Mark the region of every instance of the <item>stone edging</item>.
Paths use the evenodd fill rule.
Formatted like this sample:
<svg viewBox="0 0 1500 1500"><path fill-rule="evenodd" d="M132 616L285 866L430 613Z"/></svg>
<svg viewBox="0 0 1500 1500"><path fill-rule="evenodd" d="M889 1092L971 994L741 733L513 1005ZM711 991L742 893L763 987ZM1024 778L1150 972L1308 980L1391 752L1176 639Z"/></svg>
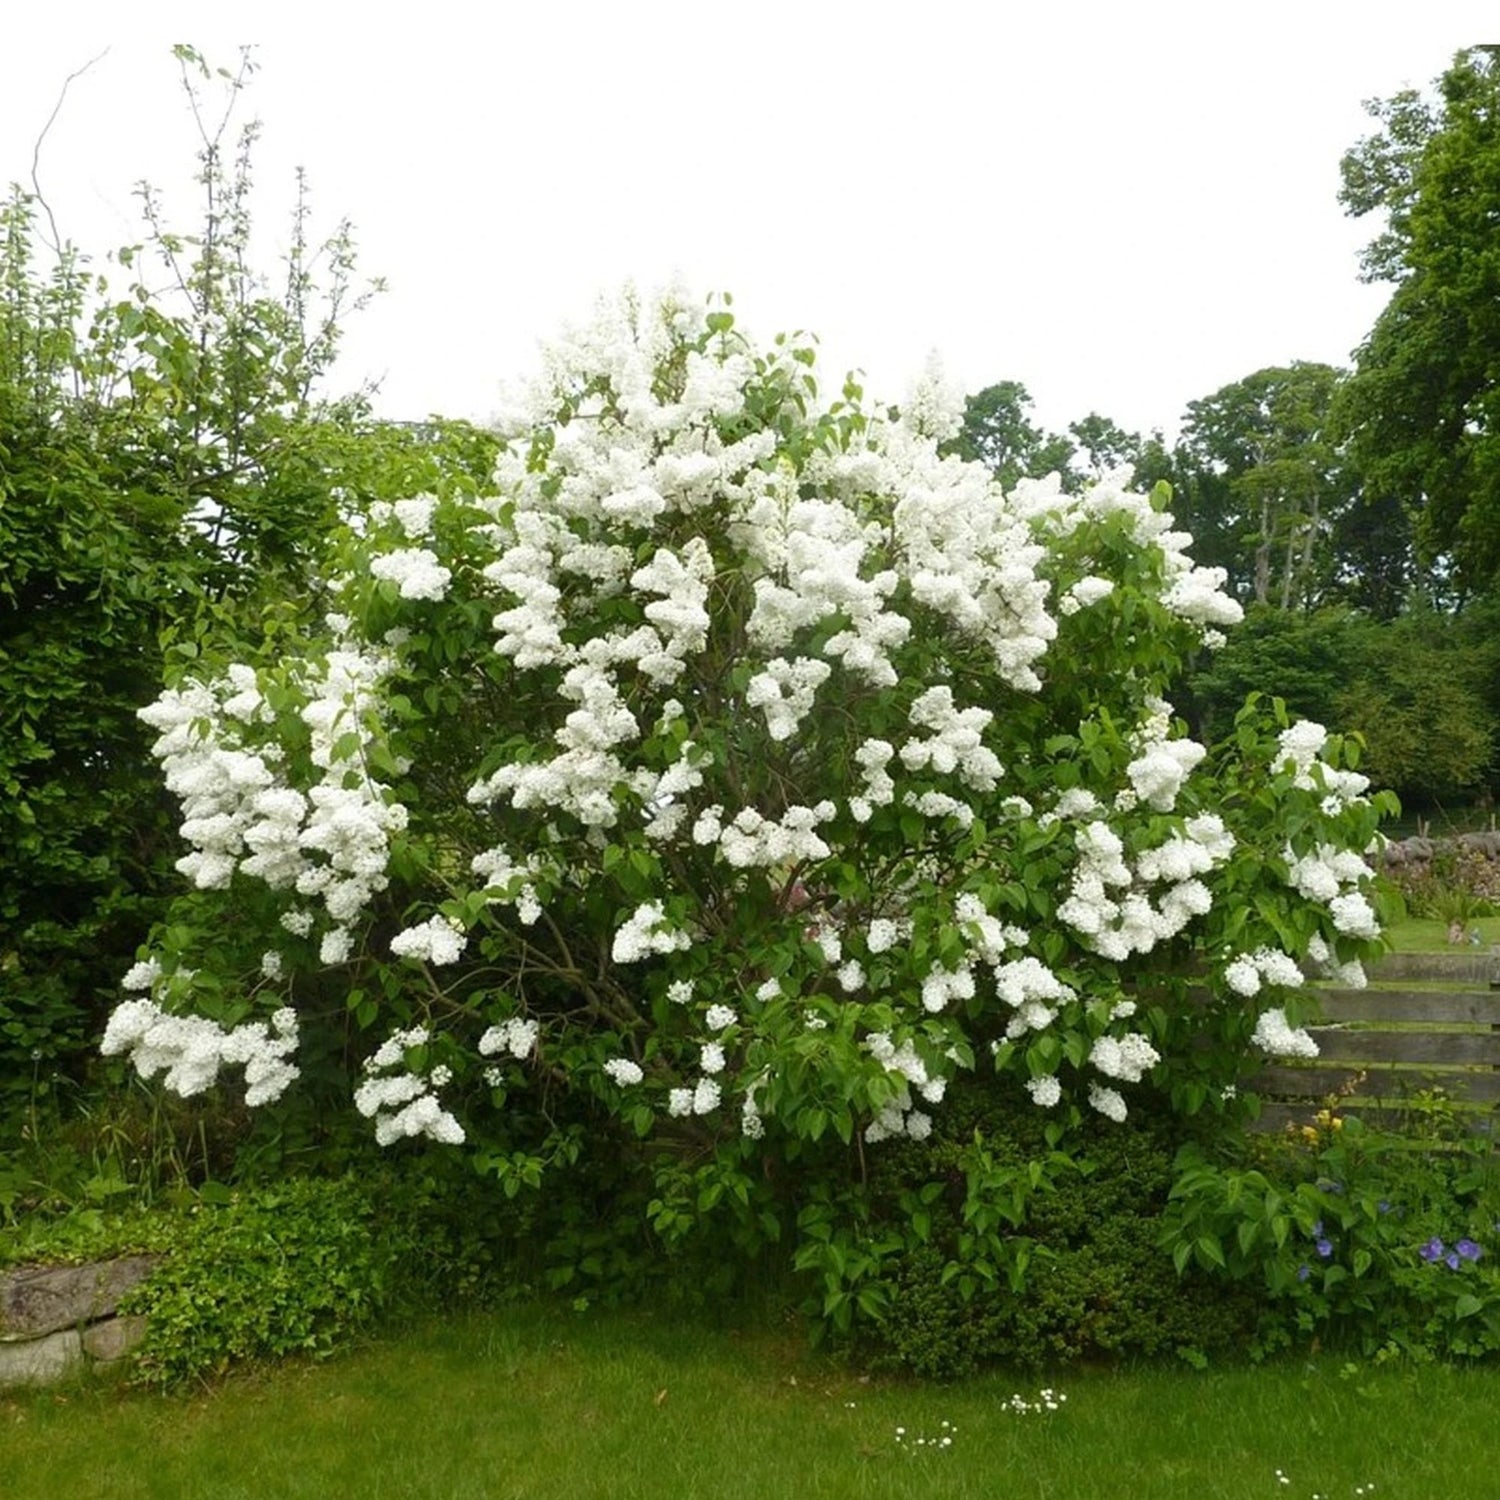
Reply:
<svg viewBox="0 0 1500 1500"><path fill-rule="evenodd" d="M119 1300L149 1275L161 1257L150 1255L133 1255L77 1266L22 1267L0 1273L0 1386L52 1384L90 1366L107 1366L126 1356L145 1332L145 1318L117 1315Z"/></svg>

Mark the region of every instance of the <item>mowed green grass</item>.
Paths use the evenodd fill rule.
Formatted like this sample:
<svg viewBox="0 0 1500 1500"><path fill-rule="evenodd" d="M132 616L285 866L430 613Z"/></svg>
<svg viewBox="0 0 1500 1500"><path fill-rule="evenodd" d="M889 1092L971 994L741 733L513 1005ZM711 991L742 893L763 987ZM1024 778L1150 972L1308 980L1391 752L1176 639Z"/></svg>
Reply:
<svg viewBox="0 0 1500 1500"><path fill-rule="evenodd" d="M1496 1493L1494 1413L1500 1400L1500 1373L1435 1367L1342 1368L1331 1358L1201 1373L1182 1367L1058 1376L1056 1409L1020 1414L1008 1406L1013 1393L1037 1403L1037 1378L987 1378L946 1388L860 1374L809 1352L799 1335L710 1330L654 1317L527 1307L421 1326L336 1360L232 1377L211 1390L176 1396L119 1393L98 1387L0 1397L0 1492L9 1500L81 1495L128 1497L502 1497L796 1497L1045 1497L1049 1500L1313 1497Z"/></svg>
<svg viewBox="0 0 1500 1500"><path fill-rule="evenodd" d="M1462 953L1470 950L1469 944L1455 945L1447 942L1447 925L1437 920L1411 918L1391 927L1387 935L1393 951L1413 953L1429 952L1448 953ZM1487 953L1491 945L1500 944L1500 917L1486 917L1472 920L1467 926L1478 930L1481 940L1478 951Z"/></svg>

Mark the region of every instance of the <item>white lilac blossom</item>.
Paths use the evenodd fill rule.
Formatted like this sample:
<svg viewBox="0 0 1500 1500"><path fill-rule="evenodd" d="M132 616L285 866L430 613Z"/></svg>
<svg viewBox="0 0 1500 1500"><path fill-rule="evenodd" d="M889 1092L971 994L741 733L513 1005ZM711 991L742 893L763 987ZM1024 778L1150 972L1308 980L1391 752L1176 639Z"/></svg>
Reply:
<svg viewBox="0 0 1500 1500"><path fill-rule="evenodd" d="M371 575L377 579L395 582L403 599L437 601L444 599L452 578L451 570L440 564L435 553L426 548L407 548L376 556L370 562Z"/></svg>
<svg viewBox="0 0 1500 1500"><path fill-rule="evenodd" d="M629 1087L641 1083L644 1077L641 1067L634 1060L623 1058L614 1058L603 1063L603 1071L621 1088Z"/></svg>
<svg viewBox="0 0 1500 1500"><path fill-rule="evenodd" d="M151 1079L161 1072L165 1086L182 1097L192 1097L213 1088L224 1065L243 1066L247 1105L255 1107L278 1099L300 1071L290 1059L298 1043L298 1023L295 1011L285 1006L274 1013L269 1024L255 1021L227 1029L203 1017L168 1015L153 1000L139 999L124 1002L111 1014L100 1049L105 1056L126 1055L142 1078Z"/></svg>
<svg viewBox="0 0 1500 1500"><path fill-rule="evenodd" d="M683 950L691 946L690 935L667 927L663 905L659 902L642 903L616 933L612 947L612 958L618 965L638 962L653 954L665 954Z"/></svg>
<svg viewBox="0 0 1500 1500"><path fill-rule="evenodd" d="M1138 1082L1161 1061L1160 1055L1143 1034L1131 1032L1117 1038L1106 1035L1096 1039L1089 1055L1089 1064L1105 1076L1127 1082Z"/></svg>
<svg viewBox="0 0 1500 1500"><path fill-rule="evenodd" d="M444 966L456 963L463 954L467 940L461 926L451 919L441 915L435 915L426 922L403 930L390 940L390 950L398 956L413 958L427 962L435 966Z"/></svg>
<svg viewBox="0 0 1500 1500"><path fill-rule="evenodd" d="M1088 1100L1091 1107L1117 1123L1123 1123L1127 1115L1127 1105L1122 1095L1115 1089L1092 1083L1089 1088Z"/></svg>
<svg viewBox="0 0 1500 1500"><path fill-rule="evenodd" d="M507 1055L523 1061L535 1052L540 1032L540 1023L535 1019L510 1018L502 1023L489 1027L479 1040L478 1051L485 1056Z"/></svg>
<svg viewBox="0 0 1500 1500"><path fill-rule="evenodd" d="M1251 1038L1253 1044L1269 1055L1276 1057L1316 1058L1319 1054L1317 1043L1305 1029L1291 1027L1283 1009L1271 1008L1261 1013Z"/></svg>
<svg viewBox="0 0 1500 1500"><path fill-rule="evenodd" d="M405 1058L410 1048L423 1046L429 1039L428 1029L419 1027L393 1033L364 1063L364 1076L354 1092L356 1111L374 1123L376 1143L385 1147L401 1139L423 1136L443 1144L461 1145L467 1137L457 1118L443 1108L435 1092L451 1081L451 1071L444 1065L433 1066L425 1075L406 1070Z"/></svg>
<svg viewBox="0 0 1500 1500"><path fill-rule="evenodd" d="M1226 966L1224 973L1225 982L1235 993L1247 998L1258 995L1263 981L1277 987L1298 988L1304 983L1304 975L1298 963L1283 952L1268 948L1261 948L1253 953L1237 957Z"/></svg>
<svg viewBox="0 0 1500 1500"><path fill-rule="evenodd" d="M708 1009L704 1018L705 1025L710 1031L719 1032L735 1024L738 1019L736 1011L728 1005L714 1003Z"/></svg>
<svg viewBox="0 0 1500 1500"><path fill-rule="evenodd" d="M1046 1075L1028 1080L1025 1086L1033 1101L1039 1108L1054 1108L1061 1099L1061 1086L1055 1075Z"/></svg>

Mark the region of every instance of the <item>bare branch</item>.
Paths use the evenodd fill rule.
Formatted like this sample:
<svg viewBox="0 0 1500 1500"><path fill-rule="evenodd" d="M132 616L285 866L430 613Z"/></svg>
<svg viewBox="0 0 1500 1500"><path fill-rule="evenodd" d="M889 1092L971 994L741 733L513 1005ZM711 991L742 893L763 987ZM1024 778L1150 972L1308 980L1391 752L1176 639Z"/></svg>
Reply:
<svg viewBox="0 0 1500 1500"><path fill-rule="evenodd" d="M31 180L33 195L45 213L52 231L52 238L48 243L55 254L61 254L61 240L54 214L41 189L39 181L39 165L43 143L60 113L71 83L84 75L111 50L106 47L78 69L66 76L60 91L56 103L34 144L31 168Z"/></svg>

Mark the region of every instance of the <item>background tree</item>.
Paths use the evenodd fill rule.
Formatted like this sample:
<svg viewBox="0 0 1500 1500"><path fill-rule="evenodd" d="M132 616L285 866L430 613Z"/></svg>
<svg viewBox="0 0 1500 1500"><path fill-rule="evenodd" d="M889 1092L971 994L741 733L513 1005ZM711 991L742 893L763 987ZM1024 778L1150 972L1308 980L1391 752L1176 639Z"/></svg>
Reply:
<svg viewBox="0 0 1500 1500"><path fill-rule="evenodd" d="M948 450L967 460L985 463L1008 491L1021 477L1041 477L1054 471L1069 474L1075 446L1066 436L1049 433L1034 423L1028 415L1033 401L1023 383L1007 380L991 385L966 399L962 429L948 446Z"/></svg>
<svg viewBox="0 0 1500 1500"><path fill-rule="evenodd" d="M1359 470L1379 494L1399 498L1415 515L1417 542L1428 561L1451 552L1461 588L1490 587L1500 572L1500 244L1494 229L1500 218L1500 47L1484 46L1462 50L1439 80L1431 104L1410 90L1367 106L1382 127L1344 157L1341 199L1350 215L1384 214L1385 224L1364 253L1364 279L1394 282L1392 298L1356 355L1356 367L1339 401L1339 419Z"/></svg>
<svg viewBox="0 0 1500 1500"><path fill-rule="evenodd" d="M1290 366L1266 368L1189 404L1181 443L1182 465L1192 476L1178 518L1191 530L1216 536L1232 557L1231 578L1240 596L1285 610L1315 603L1327 588L1330 561L1326 541L1331 527L1350 501L1350 482L1328 428L1327 416L1340 373L1324 363L1294 362Z"/></svg>
<svg viewBox="0 0 1500 1500"><path fill-rule="evenodd" d="M120 298L66 245L54 255L39 242L36 202L16 189L0 210L0 1089L24 1089L79 1061L175 879L177 815L160 785L136 711L160 690L163 646L178 660L198 656L206 639L298 639L328 607L310 568L347 506L392 484L407 492L437 445L430 436L372 421L362 394L327 402L319 390L336 352L340 318L357 306L350 235L342 225L321 248L308 243L306 196L299 203L282 287L273 290L254 270L249 211L253 123L226 148L229 119L249 66L223 80L216 117L200 90L214 75L190 49L178 49L182 78L201 131L198 174L205 220L193 238L172 233L146 191L146 242L118 256L132 283ZM320 258L330 274L316 287L311 266ZM455 455L472 440L447 428ZM474 463L485 466L486 440L475 438ZM165 289L146 283L164 268Z"/></svg>

